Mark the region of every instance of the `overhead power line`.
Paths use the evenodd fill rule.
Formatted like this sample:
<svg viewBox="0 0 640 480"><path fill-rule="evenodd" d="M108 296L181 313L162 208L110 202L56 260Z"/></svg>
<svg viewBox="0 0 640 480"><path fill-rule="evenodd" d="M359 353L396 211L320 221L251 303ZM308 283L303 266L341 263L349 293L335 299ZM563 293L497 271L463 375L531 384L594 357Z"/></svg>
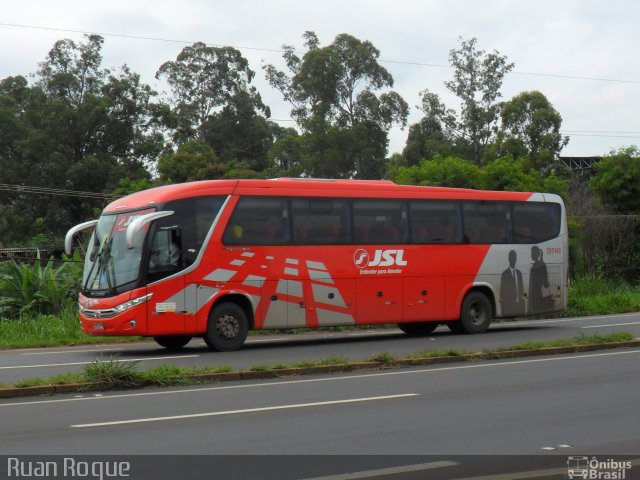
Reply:
<svg viewBox="0 0 640 480"><path fill-rule="evenodd" d="M577 133L600 134L639 134L640 136L640 131L623 131L603 130L564 130L565 133Z"/></svg>
<svg viewBox="0 0 640 480"><path fill-rule="evenodd" d="M575 136L580 137L592 137L615 138L621 138L636 139L640 139L640 135L616 135L606 134L584 133L579 133L563 132L561 131L560 133L571 137Z"/></svg>
<svg viewBox="0 0 640 480"><path fill-rule="evenodd" d="M106 32L94 32L82 30L69 29L0 22L0 26L27 29L41 30L90 35L94 34L106 37L110 37L161 42L184 44L188 45L195 43L195 41L126 34L121 34ZM535 72L512 71L511 73L519 75L548 77L575 80L607 82L630 84L640 84L640 80L634 80L618 79L573 75ZM449 65L388 59L381 59L382 62L388 63L419 66L435 68L453 68ZM208 45L216 47L228 46L241 50L261 51L275 53L284 53L284 50L273 48L231 45L227 45L205 42ZM304 52L295 52L301 54Z"/></svg>
<svg viewBox="0 0 640 480"><path fill-rule="evenodd" d="M0 191L9 191L21 193L40 194L76 197L109 200L113 200L118 198L117 195L101 193L80 191L31 186L4 184L0 184Z"/></svg>

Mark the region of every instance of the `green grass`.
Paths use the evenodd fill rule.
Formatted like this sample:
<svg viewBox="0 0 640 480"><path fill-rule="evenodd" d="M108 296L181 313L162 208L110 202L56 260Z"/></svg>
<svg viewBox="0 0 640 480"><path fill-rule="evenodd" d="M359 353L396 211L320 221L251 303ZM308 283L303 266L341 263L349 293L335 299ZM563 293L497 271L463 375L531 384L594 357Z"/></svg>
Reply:
<svg viewBox="0 0 640 480"><path fill-rule="evenodd" d="M494 349L491 351L526 350L532 350L546 348L562 347L578 345L598 345L606 343L630 341L635 339L634 335L624 332L618 332L614 333L602 335L597 334L588 336L581 336L570 339L560 339L548 341L532 341L522 342L512 346Z"/></svg>
<svg viewBox="0 0 640 480"><path fill-rule="evenodd" d="M161 365L145 371L137 371L138 362L113 360L105 361L97 360L85 366L82 373L66 373L54 376L47 379L34 378L16 382L12 387L21 388L36 386L59 385L78 383L95 383L105 388L124 388L145 385L154 385L161 386L195 384L200 381L189 377L196 375L203 375L235 372L234 368L226 364L202 367L181 367L169 365ZM585 335L569 339L562 339L547 341L529 341L510 346L482 351L483 358L498 358L502 352L522 350L538 350L548 348L581 345L598 345L614 342L634 341L635 336L625 331L602 335ZM303 368L332 365L348 365L359 362L350 360L342 356L334 355L314 361L301 361L289 365L281 363L270 367L264 364L250 366L247 371L258 372L296 367ZM415 360L455 356L463 358L467 355L473 355L473 352L450 349L425 350L409 354L403 358ZM386 352L382 352L367 359L369 361L377 361L389 366L395 364L404 359ZM6 385L0 384L0 388L6 388Z"/></svg>
<svg viewBox="0 0 640 480"><path fill-rule="evenodd" d="M392 354L388 352L382 352L367 358L367 361L378 362L380 362L384 364L392 364L396 362L397 362L398 358Z"/></svg>
<svg viewBox="0 0 640 480"><path fill-rule="evenodd" d="M598 276L584 276L575 279L570 283L568 308L563 312L563 316L582 316L606 314L616 314L640 311L640 288L622 281L618 281Z"/></svg>
<svg viewBox="0 0 640 480"><path fill-rule="evenodd" d="M278 363L271 366L271 368L275 370L281 370L290 368L292 367L288 364L282 363Z"/></svg>
<svg viewBox="0 0 640 480"><path fill-rule="evenodd" d="M83 371L85 379L89 382L96 383L109 388L121 388L132 387L137 385L144 379L137 370L138 361L127 361L109 360L107 361L97 360L85 366Z"/></svg>
<svg viewBox="0 0 640 480"><path fill-rule="evenodd" d="M0 349L15 348L100 343L135 341L141 339L137 337L90 337L81 330L77 307L73 306L67 306L60 315L42 315L26 313L14 318L0 318Z"/></svg>
<svg viewBox="0 0 640 480"><path fill-rule="evenodd" d="M425 350L409 354L406 358L413 359L421 359L442 357L457 356L461 356L470 352L462 352L458 350L454 349L447 349L445 350Z"/></svg>
<svg viewBox="0 0 640 480"><path fill-rule="evenodd" d="M316 364L319 366L338 365L342 365L352 363L352 361L345 357L341 355L330 355L332 356L325 357L317 361Z"/></svg>

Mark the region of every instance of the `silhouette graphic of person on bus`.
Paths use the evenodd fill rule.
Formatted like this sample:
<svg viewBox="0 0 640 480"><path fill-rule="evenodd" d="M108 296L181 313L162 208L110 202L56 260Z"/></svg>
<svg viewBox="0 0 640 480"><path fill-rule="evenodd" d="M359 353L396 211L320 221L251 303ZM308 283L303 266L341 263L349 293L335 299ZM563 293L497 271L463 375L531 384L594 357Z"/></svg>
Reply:
<svg viewBox="0 0 640 480"><path fill-rule="evenodd" d="M522 274L520 270L516 268L517 255L515 250L511 250L508 255L509 267L502 272L500 288L500 298L502 306L502 315L507 317L512 316L523 315L525 312L524 293L523 288Z"/></svg>
<svg viewBox="0 0 640 480"><path fill-rule="evenodd" d="M531 258L533 262L530 272L529 297L530 307L529 312L534 314L552 310L553 302L548 296L549 282L547 268L543 260L543 252L539 247L533 246L531 250Z"/></svg>

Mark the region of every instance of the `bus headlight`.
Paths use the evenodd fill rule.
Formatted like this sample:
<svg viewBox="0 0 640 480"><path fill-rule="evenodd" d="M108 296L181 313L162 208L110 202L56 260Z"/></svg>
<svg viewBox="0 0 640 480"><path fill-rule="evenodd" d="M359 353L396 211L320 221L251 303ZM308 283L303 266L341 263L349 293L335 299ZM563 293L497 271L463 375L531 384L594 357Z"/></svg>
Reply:
<svg viewBox="0 0 640 480"><path fill-rule="evenodd" d="M120 313L124 312L128 310L149 300L154 294L147 294L147 295L133 299L114 307L114 309Z"/></svg>

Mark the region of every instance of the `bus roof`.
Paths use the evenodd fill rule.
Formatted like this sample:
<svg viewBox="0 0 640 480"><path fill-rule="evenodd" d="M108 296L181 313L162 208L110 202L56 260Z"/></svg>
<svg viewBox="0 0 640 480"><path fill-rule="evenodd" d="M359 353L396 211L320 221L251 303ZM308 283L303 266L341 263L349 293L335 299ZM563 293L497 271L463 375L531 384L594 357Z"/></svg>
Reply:
<svg viewBox="0 0 640 480"><path fill-rule="evenodd" d="M161 186L138 192L116 200L105 208L106 212L134 209L178 199L208 195L227 195L306 196L355 198L359 197L376 198L406 198L482 200L525 201L532 196L532 192L503 192L428 186L400 185L388 180L310 179L312 178L278 178L274 179L209 180Z"/></svg>

